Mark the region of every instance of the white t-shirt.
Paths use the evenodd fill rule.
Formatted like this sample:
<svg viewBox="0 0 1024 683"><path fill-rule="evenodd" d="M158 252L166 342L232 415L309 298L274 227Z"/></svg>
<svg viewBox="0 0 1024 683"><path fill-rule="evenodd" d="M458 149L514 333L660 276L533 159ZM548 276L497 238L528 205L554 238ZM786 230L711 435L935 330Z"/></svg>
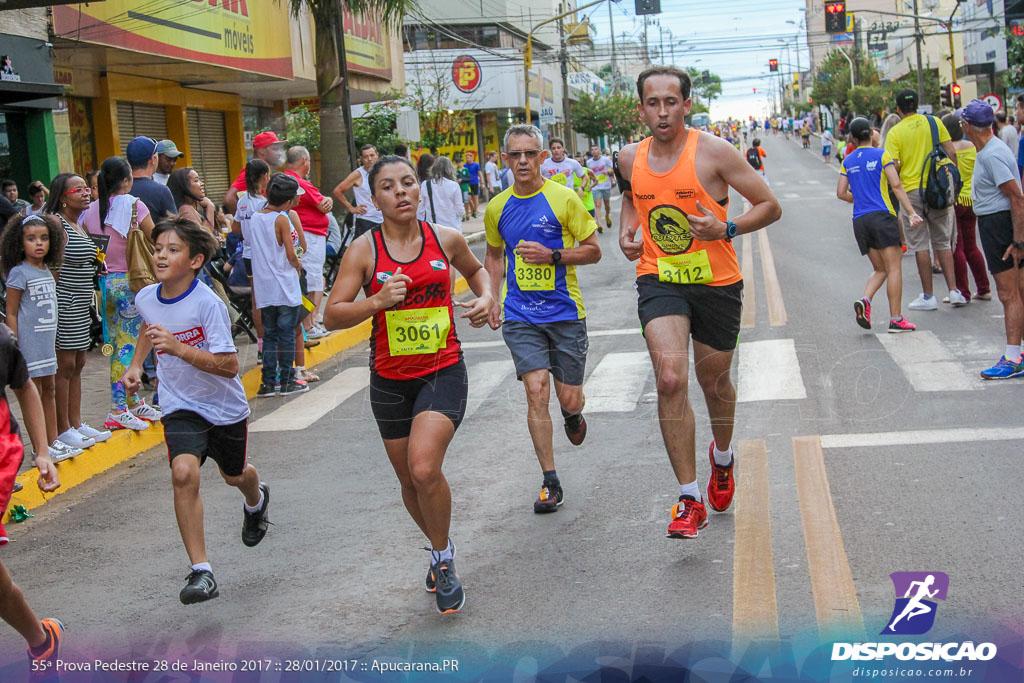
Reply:
<svg viewBox="0 0 1024 683"><path fill-rule="evenodd" d="M598 182L592 189L602 190L611 188L611 177L614 172L611 159L603 154L596 160L588 156L586 163L587 167L597 176Z"/></svg>
<svg viewBox="0 0 1024 683"><path fill-rule="evenodd" d="M830 147L834 139L830 130L826 129L822 134L822 143L823 147Z"/></svg>
<svg viewBox="0 0 1024 683"><path fill-rule="evenodd" d="M286 250L294 248L291 242L287 241L282 245L277 242L275 223L278 216L288 217L288 212L260 212L252 215L250 220L251 252L253 288L256 293L257 307L280 306L300 306L302 297L298 273L288 260Z"/></svg>
<svg viewBox="0 0 1024 683"><path fill-rule="evenodd" d="M999 137L1010 149L1015 156L1018 151L1019 139L1019 135L1013 125L1004 125L999 132Z"/></svg>
<svg viewBox="0 0 1024 683"><path fill-rule="evenodd" d="M231 324L226 305L209 287L196 279L185 293L172 299L163 299L160 294L162 285L156 284L145 287L135 296L135 305L146 324L157 324L164 327L183 343L214 354L237 352L231 334ZM248 417L250 412L244 389L239 376L227 378L200 370L181 358L160 353L158 357L157 370L160 387L160 408L165 415L184 410L195 412L214 425L227 425L234 424Z"/></svg>
<svg viewBox="0 0 1024 683"><path fill-rule="evenodd" d="M157 173L159 172L154 172L152 177L154 181L158 183L166 186L169 178L169 174Z"/></svg>
<svg viewBox="0 0 1024 683"><path fill-rule="evenodd" d="M443 178L439 181L434 180L421 182L420 201L417 214L418 218L441 226L450 227L462 231L462 218L465 212L460 185L456 182L447 178ZM430 195L427 187L429 181L433 195L433 211L431 210Z"/></svg>
<svg viewBox="0 0 1024 683"><path fill-rule="evenodd" d="M238 194L236 210L234 216L234 221L239 222L243 241L243 258L247 258L251 259L251 248L250 225L251 217L265 206L267 201L266 198L260 195L254 197L246 192Z"/></svg>
<svg viewBox="0 0 1024 683"><path fill-rule="evenodd" d="M489 179L492 188L496 188L500 186L500 179L498 173L498 165L492 161L487 161L485 165L485 173Z"/></svg>
<svg viewBox="0 0 1024 683"><path fill-rule="evenodd" d="M369 183L369 174L361 165L358 170L362 177L362 182L358 185L353 187L353 192L356 203L356 207L363 206L367 207L366 213L362 215L356 214L354 217L376 223L383 223L383 218L382 213L377 209L373 203Z"/></svg>
<svg viewBox="0 0 1024 683"><path fill-rule="evenodd" d="M549 157L542 162L541 170L542 176L565 185L568 189L573 189L573 175L581 177L585 177L586 174L581 165L574 158L566 157L560 162L556 162Z"/></svg>

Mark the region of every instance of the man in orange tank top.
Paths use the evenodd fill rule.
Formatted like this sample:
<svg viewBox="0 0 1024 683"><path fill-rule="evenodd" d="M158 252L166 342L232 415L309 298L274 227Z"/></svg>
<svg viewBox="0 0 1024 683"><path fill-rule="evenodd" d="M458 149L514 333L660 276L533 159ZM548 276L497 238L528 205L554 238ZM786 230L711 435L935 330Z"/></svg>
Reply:
<svg viewBox="0 0 1024 683"><path fill-rule="evenodd" d="M653 136L620 150L615 170L623 196L620 220L620 249L637 264L638 312L656 374L661 432L681 492L668 529L669 538L695 538L708 519L696 473L694 413L688 399L688 346L692 336L696 376L704 394L714 439L709 449L712 473L707 489L708 502L716 512L728 509L735 489L732 443L736 393L729 374L740 327L742 278L731 240L738 235L753 232L780 219L782 210L767 185L730 142L685 126L691 106L689 74L675 67L659 66L647 69L638 77L639 109ZM730 186L750 202L751 209L731 221L727 219ZM638 227L642 232L642 241L636 241Z"/></svg>

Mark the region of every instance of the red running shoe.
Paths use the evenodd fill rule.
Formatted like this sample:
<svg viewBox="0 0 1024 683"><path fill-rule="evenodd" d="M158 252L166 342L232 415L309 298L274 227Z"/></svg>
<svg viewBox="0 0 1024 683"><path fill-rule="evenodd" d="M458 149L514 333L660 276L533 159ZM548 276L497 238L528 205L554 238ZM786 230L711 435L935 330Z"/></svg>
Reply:
<svg viewBox="0 0 1024 683"><path fill-rule="evenodd" d="M726 466L718 466L714 459L714 440L709 448L709 456L712 471L707 488L707 501L711 508L717 512L723 512L729 508L733 499L735 491L735 478L734 474L735 452L731 463Z"/></svg>
<svg viewBox="0 0 1024 683"><path fill-rule="evenodd" d="M698 502L687 496L680 496L679 502L673 506L671 513L673 519L668 528L667 538L690 539L697 538L699 529L703 529L708 524L706 508L703 502Z"/></svg>
<svg viewBox="0 0 1024 683"><path fill-rule="evenodd" d="M871 308L870 300L863 298L853 303L856 315L856 321L858 325L865 329L871 329L871 324L870 320Z"/></svg>

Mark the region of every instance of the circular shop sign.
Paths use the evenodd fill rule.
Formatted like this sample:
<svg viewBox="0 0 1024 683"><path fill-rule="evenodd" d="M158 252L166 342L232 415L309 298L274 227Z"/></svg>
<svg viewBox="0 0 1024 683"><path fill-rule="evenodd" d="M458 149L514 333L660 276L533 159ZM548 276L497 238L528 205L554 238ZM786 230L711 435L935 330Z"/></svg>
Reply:
<svg viewBox="0 0 1024 683"><path fill-rule="evenodd" d="M461 91L467 93L472 92L478 88L482 79L481 67L475 58L467 55L463 55L455 59L452 66L452 76L455 86Z"/></svg>

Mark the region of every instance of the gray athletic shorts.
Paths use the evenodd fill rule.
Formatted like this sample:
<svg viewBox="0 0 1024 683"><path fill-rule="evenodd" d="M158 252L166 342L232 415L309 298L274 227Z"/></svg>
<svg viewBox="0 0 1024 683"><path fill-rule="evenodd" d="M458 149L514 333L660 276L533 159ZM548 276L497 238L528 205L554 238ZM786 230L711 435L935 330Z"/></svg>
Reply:
<svg viewBox="0 0 1024 683"><path fill-rule="evenodd" d="M503 338L513 357L517 378L521 379L525 373L540 369L549 370L556 380L566 385L581 386L584 380L586 357L589 346L585 319L535 324L517 321L506 321L502 327Z"/></svg>
<svg viewBox="0 0 1024 683"><path fill-rule="evenodd" d="M601 199L609 200L611 191L610 188L605 188L603 189L593 189L592 191L593 197L595 201Z"/></svg>

